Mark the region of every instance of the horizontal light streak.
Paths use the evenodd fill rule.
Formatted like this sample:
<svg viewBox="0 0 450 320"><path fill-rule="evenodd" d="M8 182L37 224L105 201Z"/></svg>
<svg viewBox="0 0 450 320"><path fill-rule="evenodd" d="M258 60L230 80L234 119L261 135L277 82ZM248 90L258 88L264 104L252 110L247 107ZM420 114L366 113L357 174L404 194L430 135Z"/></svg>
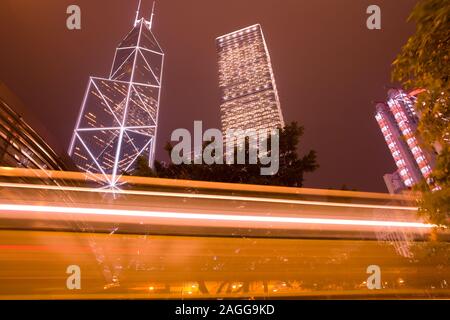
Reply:
<svg viewBox="0 0 450 320"><path fill-rule="evenodd" d="M352 226L383 227L397 227L427 229L435 227L435 225L413 222L390 221L368 220L335 219L325 218L311 218L289 217L276 216L274 217L265 216L210 214L186 213L151 211L142 211L132 210L114 209L71 207L49 206L9 204L0 204L0 211L30 212L41 213L58 213L78 215L91 215L132 217L158 218L169 219L192 220L226 221L235 222L277 223L333 225Z"/></svg>
<svg viewBox="0 0 450 320"><path fill-rule="evenodd" d="M414 201L421 193L411 193L408 195L392 195L384 193L363 192L321 189L300 188L292 187L242 184L214 182L157 178L130 176L121 176L121 182L135 185L155 187L159 186L179 188L184 187L188 188L229 191L255 192L269 194L273 193L299 196L301 195L310 196L341 197L358 199L397 200L409 202ZM92 181L96 182L105 178L102 174L47 170L19 168L0 167L0 176L11 177L27 177L49 179L65 179L81 181Z"/></svg>
<svg viewBox="0 0 450 320"><path fill-rule="evenodd" d="M260 197L233 196L223 195L215 195L188 193L164 192L136 190L128 190L88 188L63 186L39 185L29 184L7 183L0 182L0 187L48 190L63 191L86 192L129 195L146 196L153 196L170 197L217 200L243 201L285 204L308 205L318 206L337 207L351 208L370 209L417 211L418 207L380 205L360 204L343 203L300 200L278 199L274 198Z"/></svg>

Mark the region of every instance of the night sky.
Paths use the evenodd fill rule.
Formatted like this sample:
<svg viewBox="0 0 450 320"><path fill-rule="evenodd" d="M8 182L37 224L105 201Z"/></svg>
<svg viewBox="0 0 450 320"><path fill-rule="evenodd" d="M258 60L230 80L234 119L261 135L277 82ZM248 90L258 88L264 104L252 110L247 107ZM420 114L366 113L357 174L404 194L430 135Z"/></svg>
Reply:
<svg viewBox="0 0 450 320"><path fill-rule="evenodd" d="M414 31L414 25L405 22L416 1L411 0L166 0L158 0L153 30L166 55L160 113L157 159L168 159L163 148L175 128L193 129L193 120L203 120L205 128L220 128L219 99L215 37L257 23L261 23L269 48L285 121L296 121L305 126L306 133L301 144L303 150L316 149L321 169L306 176L305 186L317 188L339 188L343 185L362 191L386 191L382 176L396 169L374 117L374 101L384 100L390 80L391 64L403 44ZM89 76L108 77L116 46L131 29L138 0L0 0L0 77L22 100L56 138L62 148L67 149L86 87ZM82 31L69 31L66 27L66 7L71 4L78 4L82 11ZM382 12L382 30L368 30L366 26L366 8L372 4L380 5ZM150 14L151 0L143 0L145 10Z"/></svg>

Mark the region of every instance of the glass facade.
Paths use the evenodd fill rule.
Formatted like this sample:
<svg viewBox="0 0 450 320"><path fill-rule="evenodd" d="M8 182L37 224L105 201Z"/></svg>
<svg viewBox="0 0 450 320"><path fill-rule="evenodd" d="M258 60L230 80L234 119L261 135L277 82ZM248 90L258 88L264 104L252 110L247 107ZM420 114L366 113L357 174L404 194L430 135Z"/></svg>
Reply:
<svg viewBox="0 0 450 320"><path fill-rule="evenodd" d="M0 166L47 170L65 170L66 166L64 162L36 131L18 114L14 111L12 106L0 96Z"/></svg>
<svg viewBox="0 0 450 320"><path fill-rule="evenodd" d="M406 187L412 187L424 178L433 190L438 187L431 180L433 155L423 149L420 144L419 138L416 131L419 118L414 108L416 101L414 94L409 94L400 89L391 89L388 93L388 98L387 103L379 103L376 107L376 119L396 164L399 171L397 171ZM421 92L417 90L413 92Z"/></svg>
<svg viewBox="0 0 450 320"><path fill-rule="evenodd" d="M416 134L418 118L414 109L415 97L408 95L404 91L396 89L391 89L388 94L389 98L388 105L397 123L399 129L401 130L403 137L412 153L415 161L420 170L422 176L430 183L430 176L432 172L431 163L432 162L431 157L420 145Z"/></svg>
<svg viewBox="0 0 450 320"><path fill-rule="evenodd" d="M389 149L398 169L397 172L406 187L411 187L416 184L421 180L421 176L416 165L412 154L403 139L400 131L387 105L383 103L379 103L376 107L376 118Z"/></svg>
<svg viewBox="0 0 450 320"><path fill-rule="evenodd" d="M284 123L269 53L264 37L261 26L257 24L216 38L216 45L218 54L219 76L219 85L221 93L221 118L222 130L225 137L228 129L255 130L268 130L283 127Z"/></svg>
<svg viewBox="0 0 450 320"><path fill-rule="evenodd" d="M137 158L142 155L148 156L150 165L153 165L154 159L159 105L164 58L164 54L151 30L151 23L144 19L136 20L135 26L117 48L109 78L103 78L91 77L76 126L69 151L75 162L80 169L90 173L103 174L108 185L115 186L121 175L125 173L132 173Z"/></svg>

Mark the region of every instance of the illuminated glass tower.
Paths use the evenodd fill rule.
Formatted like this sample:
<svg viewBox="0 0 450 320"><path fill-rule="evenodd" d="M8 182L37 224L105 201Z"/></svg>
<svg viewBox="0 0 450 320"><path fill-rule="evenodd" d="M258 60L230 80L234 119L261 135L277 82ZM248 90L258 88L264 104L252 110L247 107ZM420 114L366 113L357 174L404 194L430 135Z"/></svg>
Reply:
<svg viewBox="0 0 450 320"><path fill-rule="evenodd" d="M432 172L431 164L433 160L431 155L420 146L420 140L416 133L418 121L418 117L415 111L414 106L417 100L414 95L405 93L403 90L397 89L391 89L388 93L388 99L387 103L395 119L404 139L406 142L423 177L428 181ZM416 93L420 91L415 91L412 93Z"/></svg>
<svg viewBox="0 0 450 320"><path fill-rule="evenodd" d="M405 187L411 187L419 182L422 178L413 156L402 136L402 134L387 104L383 103L378 103L376 107L376 118L389 149L398 169L394 175L399 174ZM399 190L402 188L396 188Z"/></svg>
<svg viewBox="0 0 450 320"><path fill-rule="evenodd" d="M420 139L417 134L418 115L415 110L416 96L414 96L422 91L418 90L414 91L409 94L399 89L391 89L388 93L388 98L387 103L379 103L376 107L376 119L379 125L398 168L398 173L406 187L411 187L424 178L432 189L438 188L431 179L433 159L433 155L422 148L420 144Z"/></svg>
<svg viewBox="0 0 450 320"><path fill-rule="evenodd" d="M222 130L225 137L228 129L254 130L273 129L285 126L284 122L269 53L264 37L261 26L258 24L218 37L216 43L218 55L219 75L219 85L221 93L221 116Z"/></svg>
<svg viewBox="0 0 450 320"><path fill-rule="evenodd" d="M115 186L121 175L126 172L131 173L138 157L142 155L148 156L151 167L154 161L159 106L163 68L164 54L152 32L153 11L149 21L140 17L138 8L133 29L120 44L116 51L112 68L109 78L91 77L88 84L69 150L70 154L79 168L84 171L103 175L108 185Z"/></svg>

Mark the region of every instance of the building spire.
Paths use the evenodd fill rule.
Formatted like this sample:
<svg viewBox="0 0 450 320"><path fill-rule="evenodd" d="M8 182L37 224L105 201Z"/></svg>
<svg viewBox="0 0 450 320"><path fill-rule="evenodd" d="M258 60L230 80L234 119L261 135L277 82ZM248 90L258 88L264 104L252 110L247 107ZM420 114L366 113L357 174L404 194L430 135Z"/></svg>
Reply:
<svg viewBox="0 0 450 320"><path fill-rule="evenodd" d="M141 4L141 0L139 0L138 7L136 12L136 16L134 24L135 28L138 23L139 21L139 16Z"/></svg>
<svg viewBox="0 0 450 320"><path fill-rule="evenodd" d="M156 1L153 1L152 10L149 23L149 27L150 29L152 28L154 13L155 9L155 5Z"/></svg>

